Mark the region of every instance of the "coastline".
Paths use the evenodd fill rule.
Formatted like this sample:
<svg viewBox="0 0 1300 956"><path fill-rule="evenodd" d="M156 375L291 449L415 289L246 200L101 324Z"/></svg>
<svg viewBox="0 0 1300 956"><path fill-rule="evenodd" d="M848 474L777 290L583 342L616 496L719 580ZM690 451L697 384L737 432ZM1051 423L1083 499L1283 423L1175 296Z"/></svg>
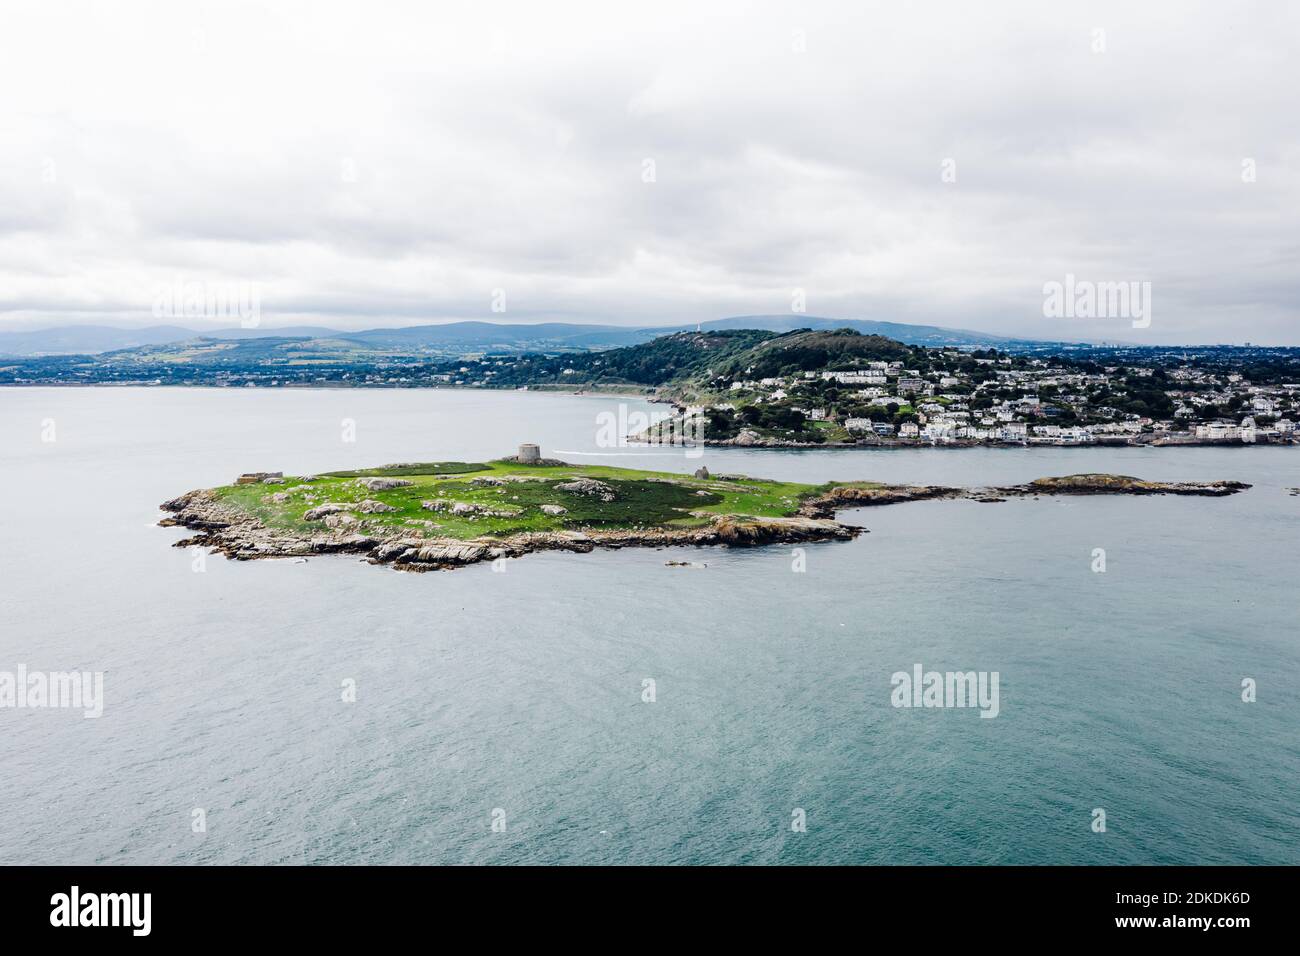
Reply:
<svg viewBox="0 0 1300 956"><path fill-rule="evenodd" d="M964 448L1001 449L1064 448L1171 448L1188 447L1242 448L1261 447L1300 447L1300 439L1280 440L1265 439L1247 443L1239 440L1189 439L1168 440L1161 436L1144 436L1086 442L1034 439L1023 441L986 441L967 439L953 439L942 441L887 439L831 442L802 442L786 439L763 437L756 440L723 439L703 439L685 443L696 446L741 449L775 450L788 449L807 450L830 449L884 449L888 450ZM629 444L651 446L683 446L681 441L649 441L642 432L625 438Z"/></svg>
<svg viewBox="0 0 1300 956"><path fill-rule="evenodd" d="M1083 442L1033 438L1025 441L954 439L941 440L882 438L827 442L806 442L763 436L753 440L725 439L702 439L688 442L690 446L734 449L785 450L824 450L875 449L885 450L946 449L1049 449L1072 448L1101 449L1128 448L1203 448L1300 447L1300 435L1284 440L1263 436L1252 442L1230 439L1202 439L1165 434L1146 434ZM289 383L281 385L232 386L204 383L94 382L0 383L0 389L50 390L127 389L162 389L240 392L252 389L301 392L396 391L531 393L579 398L617 398L673 405L677 402L649 388L644 392L611 389L537 386L507 388L449 385L409 385L378 383L341 384L335 383ZM681 446L682 442L649 440L644 431L624 437L627 444L639 446Z"/></svg>

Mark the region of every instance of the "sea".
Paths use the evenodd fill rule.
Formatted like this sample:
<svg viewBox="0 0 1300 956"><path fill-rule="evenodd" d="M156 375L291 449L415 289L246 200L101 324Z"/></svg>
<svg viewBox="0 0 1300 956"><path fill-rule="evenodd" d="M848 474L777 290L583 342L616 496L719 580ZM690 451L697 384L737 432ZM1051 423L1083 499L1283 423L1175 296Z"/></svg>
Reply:
<svg viewBox="0 0 1300 956"><path fill-rule="evenodd" d="M654 410L640 399L511 391L102 388L0 389L0 674L96 674L103 683L97 708L23 706L0 695L0 864L1300 864L1300 619L1295 604L1300 548L1300 449L1279 447L756 450L607 447L608 421ZM541 554L449 572L404 574L347 556L240 563L173 545L187 532L158 526L161 501L253 471L305 473L386 463L497 458L535 441L547 457L683 473L699 468L805 482L857 479L987 486L1089 471L1171 480L1240 479L1254 487L1234 497L1092 497L920 502L841 513L868 531L850 542L745 549L679 548ZM900 706L899 674L996 674L998 706Z"/></svg>

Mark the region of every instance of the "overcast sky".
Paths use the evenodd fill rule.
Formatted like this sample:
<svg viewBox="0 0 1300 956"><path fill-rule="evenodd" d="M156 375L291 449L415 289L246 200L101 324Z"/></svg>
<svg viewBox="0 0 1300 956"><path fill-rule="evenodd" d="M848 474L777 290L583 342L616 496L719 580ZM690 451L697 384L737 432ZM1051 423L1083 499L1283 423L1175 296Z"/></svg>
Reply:
<svg viewBox="0 0 1300 956"><path fill-rule="evenodd" d="M354 328L463 319L661 324L791 310L795 289L804 290L808 314L946 325L1029 337L1300 344L1300 8L1296 3L702 3L329 3L6 3L0 23L0 330L71 324L174 324L154 316L159 289L181 283L257 290L264 327L309 323ZM1084 282L1150 281L1151 327L1135 330L1125 318L1045 318L1043 285L1071 273Z"/></svg>

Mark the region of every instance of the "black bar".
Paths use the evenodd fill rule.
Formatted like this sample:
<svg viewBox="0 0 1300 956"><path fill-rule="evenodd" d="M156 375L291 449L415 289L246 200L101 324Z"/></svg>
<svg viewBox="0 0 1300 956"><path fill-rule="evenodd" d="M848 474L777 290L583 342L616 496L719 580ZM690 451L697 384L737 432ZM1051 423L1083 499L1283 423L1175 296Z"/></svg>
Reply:
<svg viewBox="0 0 1300 956"><path fill-rule="evenodd" d="M794 868L642 868L198 867L0 868L0 913L7 940L102 942L225 943L314 942L329 946L433 932L432 940L458 930L491 935L535 932L534 944L552 937L558 925L576 937L623 927L625 943L649 934L662 946L683 944L684 919L725 927L737 939L762 939L779 927L850 930L862 940L979 941L1054 938L1206 939L1230 945L1257 930L1281 932L1290 920L1295 871L1289 868L1216 867ZM55 926L61 893L70 905L73 886L88 920L101 910L99 894L149 894L148 935L144 935L143 905L130 910L118 896L102 912L119 911L119 926Z"/></svg>

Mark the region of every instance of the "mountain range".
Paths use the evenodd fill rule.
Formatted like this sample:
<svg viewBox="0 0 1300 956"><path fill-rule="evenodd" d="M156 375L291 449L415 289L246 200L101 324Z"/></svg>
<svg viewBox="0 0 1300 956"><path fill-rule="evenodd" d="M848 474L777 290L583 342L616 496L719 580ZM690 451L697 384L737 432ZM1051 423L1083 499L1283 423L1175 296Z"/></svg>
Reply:
<svg viewBox="0 0 1300 956"><path fill-rule="evenodd" d="M93 354L146 347L166 346L203 339L234 340L261 338L320 340L363 349L418 353L447 357L478 353L573 352L605 349L637 344L678 331L752 329L781 333L803 328L818 330L849 328L866 335L882 335L910 345L970 347L1042 346L1044 341L1010 338L975 331L881 321L842 319L792 314L729 317L696 324L635 328L624 326L567 323L511 324L472 321L348 332L325 327L235 328L202 331L171 325L126 329L92 325L72 326L32 331L0 332L0 355L21 356Z"/></svg>

